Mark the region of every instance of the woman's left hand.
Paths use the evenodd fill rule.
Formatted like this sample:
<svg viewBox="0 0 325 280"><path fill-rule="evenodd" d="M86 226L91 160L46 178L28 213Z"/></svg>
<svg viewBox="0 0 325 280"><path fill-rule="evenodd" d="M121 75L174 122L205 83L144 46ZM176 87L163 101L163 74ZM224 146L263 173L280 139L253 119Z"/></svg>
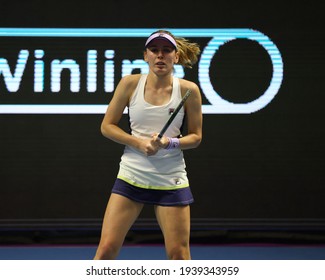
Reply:
<svg viewBox="0 0 325 280"><path fill-rule="evenodd" d="M163 149L167 147L169 143L169 142L168 138L164 136L161 138L158 137L159 133L154 133L152 136L152 140L155 144L159 146L159 148L163 148Z"/></svg>

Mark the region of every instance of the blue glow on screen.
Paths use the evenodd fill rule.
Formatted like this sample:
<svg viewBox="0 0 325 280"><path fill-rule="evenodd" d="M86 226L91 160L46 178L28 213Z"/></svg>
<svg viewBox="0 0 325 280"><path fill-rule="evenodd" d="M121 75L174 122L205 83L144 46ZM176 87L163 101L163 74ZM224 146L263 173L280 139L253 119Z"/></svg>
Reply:
<svg viewBox="0 0 325 280"><path fill-rule="evenodd" d="M206 46L201 46L202 53L198 65L197 79L204 95L210 104L201 105L204 114L246 114L253 113L267 106L273 99L280 89L283 78L283 61L279 50L270 38L258 31L250 29L169 29L174 35L191 38L197 37L210 39ZM210 80L209 74L211 62L220 47L225 44L236 39L245 39L256 41L269 55L273 68L271 80L268 89L256 99L245 103L234 103L224 99L215 91ZM75 37L84 38L91 37L98 38L102 37L109 38L130 38L147 37L158 29L138 29L134 28L124 29L96 29L82 28L78 29L62 28L0 28L0 37L68 37ZM38 105L28 104L0 104L0 114L35 114L39 113L56 114L103 114L106 110L108 104L74 104L70 105L54 104L47 105L43 104ZM52 60L51 65L51 92L61 92L61 72L65 69L70 70L70 91L76 93L80 91L81 75L80 65L75 60L67 58L62 60ZM20 86L28 58L33 55L27 50L22 49L19 53L15 68L11 70L7 59L0 56L0 76L3 80L9 92L17 92ZM90 49L87 53L87 72L86 76L87 86L87 92L95 92L97 88L97 71L98 55L96 50ZM34 92L44 92L44 63L42 59L44 55L44 50L38 48L34 53ZM115 78L113 58L115 54L114 50L107 50L105 54L104 73L104 92L113 92ZM124 59L122 63L122 76L130 74L134 68L139 68L142 74L148 72L148 65L140 58L132 61ZM184 69L178 64L175 68L175 76L184 77Z"/></svg>

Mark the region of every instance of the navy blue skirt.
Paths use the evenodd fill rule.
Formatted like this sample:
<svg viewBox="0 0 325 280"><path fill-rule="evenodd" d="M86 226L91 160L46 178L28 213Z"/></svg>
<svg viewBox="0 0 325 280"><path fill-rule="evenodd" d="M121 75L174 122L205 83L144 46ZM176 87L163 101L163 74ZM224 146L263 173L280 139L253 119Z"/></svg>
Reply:
<svg viewBox="0 0 325 280"><path fill-rule="evenodd" d="M167 206L175 206L186 205L190 204L194 202L193 196L189 187L173 190L155 190L147 189L136 187L122 180L117 178L113 186L112 192L126 197L132 200L140 203L147 204Z"/></svg>

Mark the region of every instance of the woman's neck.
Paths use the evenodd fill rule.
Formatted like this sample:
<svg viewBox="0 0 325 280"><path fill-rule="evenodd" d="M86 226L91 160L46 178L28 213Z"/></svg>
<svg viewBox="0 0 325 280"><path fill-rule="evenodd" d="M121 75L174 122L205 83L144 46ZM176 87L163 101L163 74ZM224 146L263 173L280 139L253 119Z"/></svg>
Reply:
<svg viewBox="0 0 325 280"><path fill-rule="evenodd" d="M165 88L169 88L173 83L173 76L169 75L159 76L154 74L150 74L150 72L147 77L147 85L152 88L160 89Z"/></svg>

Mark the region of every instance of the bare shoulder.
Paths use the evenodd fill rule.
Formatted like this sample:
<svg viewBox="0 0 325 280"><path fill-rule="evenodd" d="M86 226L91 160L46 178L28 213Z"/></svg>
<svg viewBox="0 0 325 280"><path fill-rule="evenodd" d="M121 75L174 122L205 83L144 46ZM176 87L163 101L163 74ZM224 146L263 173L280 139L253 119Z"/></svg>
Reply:
<svg viewBox="0 0 325 280"><path fill-rule="evenodd" d="M191 90L192 92L193 93L200 94L200 92L199 88L196 83L193 82L188 80L183 79L179 79L181 88L182 95L184 95L187 90Z"/></svg>
<svg viewBox="0 0 325 280"><path fill-rule="evenodd" d="M187 90L191 90L191 94L187 101L185 103L185 107L186 111L192 115L192 114L199 115L201 114L201 110L202 100L200 90L196 83L184 79L180 79L180 84L181 88L182 96L184 96Z"/></svg>
<svg viewBox="0 0 325 280"><path fill-rule="evenodd" d="M132 74L130 75L124 76L120 81L119 86L123 88L125 90L129 92L133 92L137 85L141 76L141 74Z"/></svg>
<svg viewBox="0 0 325 280"><path fill-rule="evenodd" d="M111 104L114 104L120 106L127 106L132 95L136 87L141 76L142 75L136 74L132 75L129 75L122 77L118 84L116 88L112 99L110 103L110 107L114 106Z"/></svg>

